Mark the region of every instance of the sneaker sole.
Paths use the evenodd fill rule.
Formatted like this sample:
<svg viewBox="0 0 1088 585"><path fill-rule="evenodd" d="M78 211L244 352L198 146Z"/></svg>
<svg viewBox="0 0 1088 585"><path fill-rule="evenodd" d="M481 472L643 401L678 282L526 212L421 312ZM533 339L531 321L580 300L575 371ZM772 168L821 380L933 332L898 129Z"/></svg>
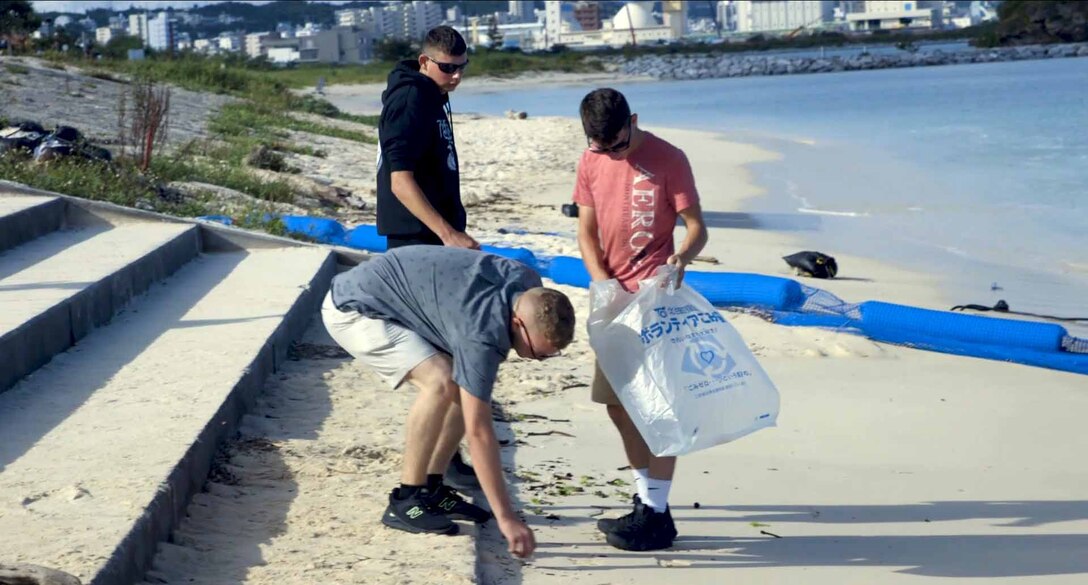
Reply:
<svg viewBox="0 0 1088 585"><path fill-rule="evenodd" d="M670 540L667 544L660 546L639 545L623 541L615 537L612 533L606 535L606 541L612 546L618 549L635 552L646 552L664 550L672 547L674 543Z"/></svg>
<svg viewBox="0 0 1088 585"><path fill-rule="evenodd" d="M385 513L382 518L382 524L391 528L415 534L425 534L454 535L459 532L459 526L455 524L451 523L449 527L428 530L416 527L406 523L396 516Z"/></svg>

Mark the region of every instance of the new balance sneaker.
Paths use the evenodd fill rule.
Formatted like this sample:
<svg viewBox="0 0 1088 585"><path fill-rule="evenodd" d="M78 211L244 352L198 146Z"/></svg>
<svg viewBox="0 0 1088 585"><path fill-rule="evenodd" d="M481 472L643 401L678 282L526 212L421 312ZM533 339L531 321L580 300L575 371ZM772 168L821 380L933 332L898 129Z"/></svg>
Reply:
<svg viewBox="0 0 1088 585"><path fill-rule="evenodd" d="M674 522L668 509L664 512L657 512L645 504L635 504L631 519L622 526L606 534L606 539L608 543L617 548L630 551L651 551L665 549L671 547L677 534Z"/></svg>
<svg viewBox="0 0 1088 585"><path fill-rule="evenodd" d="M618 518L609 518L599 519L597 523L598 530L606 534L626 525L633 519L635 512L633 511ZM633 507L636 507L643 502L637 493L632 496Z"/></svg>
<svg viewBox="0 0 1088 585"><path fill-rule="evenodd" d="M477 523L484 523L492 517L489 511L467 502L450 486L440 485L426 497L429 504L443 513L449 518L457 520L465 520Z"/></svg>
<svg viewBox="0 0 1088 585"><path fill-rule="evenodd" d="M412 533L423 533L453 535L459 531L458 525L452 522L443 511L436 508L429 503L433 495L423 489L405 498L400 498L398 489L394 488L389 497L389 503L382 517L382 523L392 528Z"/></svg>
<svg viewBox="0 0 1088 585"><path fill-rule="evenodd" d="M443 479L443 483L463 492L477 491L481 489L476 473L473 467L466 463L458 451L452 459L450 464L445 473Z"/></svg>

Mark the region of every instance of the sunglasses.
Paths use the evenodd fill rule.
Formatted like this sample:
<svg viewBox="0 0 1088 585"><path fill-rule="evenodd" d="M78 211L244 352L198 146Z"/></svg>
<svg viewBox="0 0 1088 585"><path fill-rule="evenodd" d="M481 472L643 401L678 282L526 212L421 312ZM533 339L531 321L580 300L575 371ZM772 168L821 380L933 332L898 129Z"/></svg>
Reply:
<svg viewBox="0 0 1088 585"><path fill-rule="evenodd" d="M469 61L467 60L463 63L459 64L453 63L446 63L438 61L428 56L427 58L438 67L440 71L448 75L452 75L467 68Z"/></svg>
<svg viewBox="0 0 1088 585"><path fill-rule="evenodd" d="M553 353L545 355L541 355L536 352L524 322L518 321L521 327L526 341L529 347L529 350L532 358L539 361L547 359L561 355L561 351L557 351Z"/></svg>
<svg viewBox="0 0 1088 585"><path fill-rule="evenodd" d="M629 147L631 138L631 118L628 118L625 127L627 131L625 139L616 143L609 147L594 147L591 139L587 139L587 143L590 151L596 153L605 154L622 152Z"/></svg>

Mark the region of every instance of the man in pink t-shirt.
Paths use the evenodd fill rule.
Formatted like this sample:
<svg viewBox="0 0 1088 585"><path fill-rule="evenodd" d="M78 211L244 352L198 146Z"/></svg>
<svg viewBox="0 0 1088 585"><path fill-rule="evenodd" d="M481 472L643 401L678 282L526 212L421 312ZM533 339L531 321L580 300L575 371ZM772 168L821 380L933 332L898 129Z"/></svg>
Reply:
<svg viewBox="0 0 1088 585"><path fill-rule="evenodd" d="M648 132L638 129L638 116L632 114L624 96L614 89L598 89L585 96L579 109L588 145L579 162L573 200L579 205L579 245L587 271L593 281L616 279L627 291L636 291L639 281L653 275L657 268L667 263L676 267L682 280L684 269L706 244L707 234L690 165L683 151ZM618 519L601 520L597 523L611 545L626 550L657 550L670 547L677 534L667 501L677 458L653 456L599 367L595 367L591 399L606 405L608 414L619 431L637 488L632 512ZM679 215L686 225L686 235L678 250L674 248L673 232Z"/></svg>

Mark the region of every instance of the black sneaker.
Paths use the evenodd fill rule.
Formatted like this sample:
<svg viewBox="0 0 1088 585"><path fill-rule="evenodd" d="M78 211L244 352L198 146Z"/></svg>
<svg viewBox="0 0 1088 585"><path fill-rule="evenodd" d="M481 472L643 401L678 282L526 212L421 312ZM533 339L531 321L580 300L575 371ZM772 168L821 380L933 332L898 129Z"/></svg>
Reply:
<svg viewBox="0 0 1088 585"><path fill-rule="evenodd" d="M656 512L648 506L640 503L636 505L631 518L623 527L607 533L606 538L607 542L617 548L630 551L651 551L665 549L671 547L677 534L674 522L668 509L664 512Z"/></svg>
<svg viewBox="0 0 1088 585"><path fill-rule="evenodd" d="M492 517L489 511L467 502L451 487L444 485L440 485L426 497L429 505L441 512L451 519L471 521L477 523L484 523Z"/></svg>
<svg viewBox="0 0 1088 585"><path fill-rule="evenodd" d="M628 524L636 513L633 511L618 518L606 518L597 520L597 527L599 531L606 534L615 530ZM642 503L640 496L636 494L632 496L633 506L637 508L638 505Z"/></svg>
<svg viewBox="0 0 1088 585"><path fill-rule="evenodd" d="M382 517L382 523L392 528L412 533L423 533L453 535L459 531L458 525L452 522L445 514L428 503L432 495L423 489L412 495L403 499L398 498L398 489L394 488L389 497L389 504Z"/></svg>
<svg viewBox="0 0 1088 585"><path fill-rule="evenodd" d="M476 473L473 467L466 463L458 451L452 459L450 464L445 473L443 479L443 483L455 489L465 492L476 491L481 489Z"/></svg>

